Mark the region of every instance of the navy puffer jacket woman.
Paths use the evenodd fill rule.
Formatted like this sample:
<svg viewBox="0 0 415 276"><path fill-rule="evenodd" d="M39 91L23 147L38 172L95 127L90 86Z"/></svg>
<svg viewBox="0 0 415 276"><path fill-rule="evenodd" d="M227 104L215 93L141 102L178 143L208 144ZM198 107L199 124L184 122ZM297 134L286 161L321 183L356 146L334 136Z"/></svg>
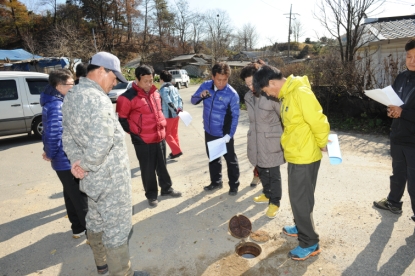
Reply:
<svg viewBox="0 0 415 276"><path fill-rule="evenodd" d="M62 107L64 97L73 86L74 82L71 72L67 69L57 69L49 73L49 84L41 95L40 100L42 108L42 114L43 132L42 137L44 146L43 159L50 162L63 186L63 192L64 200L69 220L70 221L73 234L73 238L79 238L85 233L86 227L86 223L85 218L88 211L87 196L79 190L79 180L75 179L71 172L71 164L63 149L62 138L63 129L62 120Z"/></svg>
<svg viewBox="0 0 415 276"><path fill-rule="evenodd" d="M44 151L46 155L51 161L52 168L56 171L71 170L71 165L63 149L62 142L62 134L63 130L62 125L62 110L61 112L64 96L55 87L48 85L43 93L41 93L40 100L41 106L43 107L42 111L43 133L42 138L44 146Z"/></svg>

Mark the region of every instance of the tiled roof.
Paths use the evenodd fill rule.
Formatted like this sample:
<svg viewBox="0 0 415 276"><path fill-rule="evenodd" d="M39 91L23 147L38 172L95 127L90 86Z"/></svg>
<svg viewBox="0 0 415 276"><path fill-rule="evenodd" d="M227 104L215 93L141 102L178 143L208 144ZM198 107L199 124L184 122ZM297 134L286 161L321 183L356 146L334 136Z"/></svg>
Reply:
<svg viewBox="0 0 415 276"><path fill-rule="evenodd" d="M249 61L226 61L227 64L231 67L244 67L250 63L252 62Z"/></svg>
<svg viewBox="0 0 415 276"><path fill-rule="evenodd" d="M209 62L205 60L206 59L194 57L193 60L194 60L198 63L201 64L205 64Z"/></svg>
<svg viewBox="0 0 415 276"><path fill-rule="evenodd" d="M244 54L248 57L253 59L262 57L271 56L277 56L277 53L270 51L266 50L268 51L242 51L240 52Z"/></svg>
<svg viewBox="0 0 415 276"><path fill-rule="evenodd" d="M174 61L179 61L192 59L195 55L196 54L191 54L187 55L181 55L173 58L169 60L169 62Z"/></svg>
<svg viewBox="0 0 415 276"><path fill-rule="evenodd" d="M368 27L371 33L379 40L392 39L414 37L415 35L415 15L406 15L408 16L387 17L383 18L371 19L367 19L368 23L367 23L362 26Z"/></svg>

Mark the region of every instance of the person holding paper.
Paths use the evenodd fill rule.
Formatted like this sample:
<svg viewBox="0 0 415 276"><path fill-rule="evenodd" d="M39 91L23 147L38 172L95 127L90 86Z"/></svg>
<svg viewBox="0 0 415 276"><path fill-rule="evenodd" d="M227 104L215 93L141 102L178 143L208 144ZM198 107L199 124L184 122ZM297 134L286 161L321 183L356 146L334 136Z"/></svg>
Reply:
<svg viewBox="0 0 415 276"><path fill-rule="evenodd" d="M307 76L300 77L290 76L285 79L279 69L264 64L254 75L254 87L256 91L263 91L269 96L277 98L281 101L281 119L284 129L281 139L285 159L288 163L288 180L289 196L295 223L295 226L283 226L283 232L290 236L298 236L299 246L290 251L289 256L295 260L304 260L321 252L319 245L319 236L315 229L313 220L314 198L318 172L322 156L321 151L327 151L326 146L328 142L330 127L327 118L323 113L322 108L311 89Z"/></svg>
<svg viewBox="0 0 415 276"><path fill-rule="evenodd" d="M166 120L161 110L161 98L156 87L153 84L153 68L146 65L141 65L135 69L135 73L136 79L131 88L129 89L118 98L117 103L116 110L118 114L119 121L125 132L129 133L136 152L140 167L142 182L149 205L155 208L158 204L158 183L161 189L161 196L181 197L181 192L177 191L172 188L172 181L168 172L166 164L166 147L165 136ZM159 181L157 182L157 176Z"/></svg>
<svg viewBox="0 0 415 276"><path fill-rule="evenodd" d="M388 210L395 214L402 214L402 202L401 200L404 193L406 184L411 201L411 205L413 214L411 218L415 222L415 37L407 42L405 46L406 54L406 63L407 69L398 75L392 86L404 104L400 106L388 106L387 113L389 117L393 118L390 136L390 149L392 160L392 174L390 177L390 191L387 197L373 203L375 207L382 209Z"/></svg>
<svg viewBox="0 0 415 276"><path fill-rule="evenodd" d="M269 218L275 218L279 208L282 194L281 181L280 165L285 163L280 139L283 131L280 116L280 103L273 98L268 97L256 92L253 86L253 75L264 64L262 60L247 65L241 71L240 76L250 90L246 93L244 98L248 113L250 123L247 138L247 152L248 158L252 165L256 167L258 171L260 180L263 186L263 193L252 200L256 203L264 203L269 204L265 215Z"/></svg>
<svg viewBox="0 0 415 276"><path fill-rule="evenodd" d="M168 157L171 159L177 158L183 154L180 146L178 132L179 117L178 114L182 111L183 107L183 102L180 96L178 89L172 85L171 80L172 80L172 76L170 72L163 70L160 75L160 95L162 99L162 107L163 115L165 116L167 125L166 126L166 137L165 139L171 150L171 152Z"/></svg>
<svg viewBox="0 0 415 276"><path fill-rule="evenodd" d="M191 100L192 104L197 105L203 101L203 121L205 133L205 143L208 156L209 152L207 143L216 139L223 138L226 143L227 152L224 156L227 164L229 183L230 188L229 195L233 196L237 195L239 184L239 174L240 176L238 161L234 148L234 136L237 127L239 115L239 95L228 83L228 79L231 73L230 66L222 62L215 64L212 68L212 80L204 82L192 96ZM210 181L210 185L204 187L204 191L210 191L222 188L222 168L221 157L209 162Z"/></svg>

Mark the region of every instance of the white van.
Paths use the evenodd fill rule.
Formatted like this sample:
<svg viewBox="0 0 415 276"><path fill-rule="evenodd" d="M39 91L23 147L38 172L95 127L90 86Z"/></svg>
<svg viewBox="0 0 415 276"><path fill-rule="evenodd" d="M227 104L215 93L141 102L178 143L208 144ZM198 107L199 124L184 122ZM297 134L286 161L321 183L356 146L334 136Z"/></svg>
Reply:
<svg viewBox="0 0 415 276"><path fill-rule="evenodd" d="M180 69L175 69L173 70L169 70L169 71L172 75L172 84L176 86L179 90L183 84L186 88L189 86L190 79L186 70Z"/></svg>
<svg viewBox="0 0 415 276"><path fill-rule="evenodd" d="M33 132L36 137L41 138L43 130L42 119L42 108L40 104L40 95L48 84L48 74L33 72L9 71L0 71L0 136L16 134L29 133Z"/></svg>

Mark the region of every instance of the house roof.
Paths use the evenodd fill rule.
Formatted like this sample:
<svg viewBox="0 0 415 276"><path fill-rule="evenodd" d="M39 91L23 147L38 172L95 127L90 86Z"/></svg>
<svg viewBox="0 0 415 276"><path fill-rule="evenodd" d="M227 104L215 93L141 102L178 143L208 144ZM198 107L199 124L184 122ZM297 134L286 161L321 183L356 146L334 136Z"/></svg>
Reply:
<svg viewBox="0 0 415 276"><path fill-rule="evenodd" d="M169 62L176 61L188 60L193 58L196 54L189 54L187 55L181 55L173 58L169 60Z"/></svg>
<svg viewBox="0 0 415 276"><path fill-rule="evenodd" d="M415 37L415 15L407 15L405 16L401 16L378 18L368 18L363 26L368 27L371 33L375 36L377 40L394 39L411 37Z"/></svg>
<svg viewBox="0 0 415 276"><path fill-rule="evenodd" d="M240 52L251 58L255 58L267 56L277 56L277 53L271 51L265 50L267 51L242 51Z"/></svg>
<svg viewBox="0 0 415 276"><path fill-rule="evenodd" d="M208 63L205 59L196 57L193 57L193 59L197 62L195 63L202 64L207 64Z"/></svg>
<svg viewBox="0 0 415 276"><path fill-rule="evenodd" d="M244 67L251 63L250 61L226 61L227 64L231 67Z"/></svg>

